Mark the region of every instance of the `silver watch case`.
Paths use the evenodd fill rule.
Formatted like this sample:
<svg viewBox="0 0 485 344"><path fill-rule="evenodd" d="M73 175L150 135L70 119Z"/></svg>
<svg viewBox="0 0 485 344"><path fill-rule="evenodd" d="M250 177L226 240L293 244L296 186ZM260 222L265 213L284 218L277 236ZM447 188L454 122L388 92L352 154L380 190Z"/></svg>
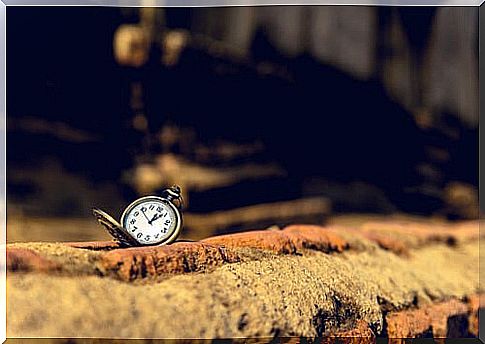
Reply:
<svg viewBox="0 0 485 344"><path fill-rule="evenodd" d="M108 214L100 209L93 208L92 211L97 220L120 245L125 247L136 246L156 246L169 244L174 242L180 234L182 226L182 216L180 210L174 205L172 201L166 198L158 196L147 196L137 199L126 207L121 217L121 224ZM173 210L176 217L176 225L171 235L163 239L158 242L149 244L141 243L129 233L125 226L125 218L131 209L140 203L148 200L154 200L165 203L167 205Z"/></svg>
<svg viewBox="0 0 485 344"><path fill-rule="evenodd" d="M169 244L175 241L179 235L182 227L182 217L180 212L178 208L169 200L165 198L158 196L146 196L138 199L134 201L126 207L122 214L121 219L121 226L127 234L131 236L126 229L127 227L125 222L128 213L135 207L139 204L148 201L152 200L164 203L170 207L173 210L176 217L176 225L171 235L163 239L159 242L151 244L143 244L138 242L138 240L132 237L140 246L147 246L162 245Z"/></svg>

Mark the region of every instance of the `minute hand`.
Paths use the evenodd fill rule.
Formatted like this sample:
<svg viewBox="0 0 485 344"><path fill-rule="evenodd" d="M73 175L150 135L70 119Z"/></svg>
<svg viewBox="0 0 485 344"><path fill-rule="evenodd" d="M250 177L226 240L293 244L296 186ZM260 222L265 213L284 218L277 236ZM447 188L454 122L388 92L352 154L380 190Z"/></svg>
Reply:
<svg viewBox="0 0 485 344"><path fill-rule="evenodd" d="M148 223L151 224L150 221L147 216L143 210L141 210L141 211L146 219L147 219Z"/></svg>

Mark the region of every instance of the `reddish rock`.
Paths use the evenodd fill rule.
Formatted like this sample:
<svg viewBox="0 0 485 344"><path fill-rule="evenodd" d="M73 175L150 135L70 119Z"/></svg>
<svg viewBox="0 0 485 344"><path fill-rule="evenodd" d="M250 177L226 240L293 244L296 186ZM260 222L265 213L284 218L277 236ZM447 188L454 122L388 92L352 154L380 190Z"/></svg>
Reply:
<svg viewBox="0 0 485 344"><path fill-rule="evenodd" d="M469 331L471 335L478 337L479 321L478 317L479 315L479 309L485 308L485 298L480 295L473 295L467 298L467 302L469 309L469 315L468 319L469 325Z"/></svg>
<svg viewBox="0 0 485 344"><path fill-rule="evenodd" d="M423 306L422 308L393 312L386 315L385 319L387 326L387 336L390 338L411 338L427 336L432 336L437 338L454 337L462 337L468 335L468 328L466 327L469 307L465 303L455 300Z"/></svg>
<svg viewBox="0 0 485 344"><path fill-rule="evenodd" d="M306 248L322 251L327 253L334 252L342 252L349 247L349 244L342 238L333 232L324 227L309 225L293 225L287 227L282 231L284 235L288 236L293 244L297 249Z"/></svg>
<svg viewBox="0 0 485 344"><path fill-rule="evenodd" d="M202 240L201 242L214 245L223 246L227 248L239 248L246 247L272 251L279 254L291 254L296 253L296 247L290 238L281 231L259 230L257 231L250 231L241 233L222 235L209 238Z"/></svg>
<svg viewBox="0 0 485 344"><path fill-rule="evenodd" d="M364 233L371 233L383 235L392 235L393 240L402 242L415 248L428 244L436 242L449 244L451 245L461 241L466 241L480 238L479 225L479 221L470 221L453 224L454 223L435 222L412 222L391 220L393 221L374 221L364 223L359 229Z"/></svg>
<svg viewBox="0 0 485 344"><path fill-rule="evenodd" d="M479 221L471 221L456 223L435 222L401 221L393 219L388 221L370 221L354 227L335 225L329 228L330 232L342 233L346 233L369 240L377 244L380 248L391 251L399 255L406 257L410 255L410 249L418 248L424 246L437 243L452 245L462 242L480 239L479 225Z"/></svg>
<svg viewBox="0 0 485 344"><path fill-rule="evenodd" d="M375 335L374 333L367 323L367 322L360 320L353 329L344 332L340 332L336 334L336 340L330 343L355 344L361 343L366 344L375 344Z"/></svg>
<svg viewBox="0 0 485 344"><path fill-rule="evenodd" d="M357 336L353 337L352 336L349 336L345 337L326 337L316 340L315 342L322 344L376 344L376 339L372 337L361 337ZM300 341L299 341L298 343L305 343ZM311 339L315 339L313 338L308 338ZM310 342L312 341L308 341L306 342Z"/></svg>
<svg viewBox="0 0 485 344"><path fill-rule="evenodd" d="M92 241L90 242L69 242L65 243L65 245L76 248L86 249L93 250L108 250L113 249L120 248L120 246L117 242L113 241Z"/></svg>
<svg viewBox="0 0 485 344"><path fill-rule="evenodd" d="M98 263L98 268L105 274L114 274L119 278L126 281L144 277L161 275L167 273L178 273L202 271L218 266L224 263L235 262L239 260L238 255L233 252L217 246L198 242L189 243L185 242L179 242L171 245L161 246L139 247L113 250L102 255Z"/></svg>
<svg viewBox="0 0 485 344"><path fill-rule="evenodd" d="M348 247L348 243L336 234L327 230L325 227L310 225L293 225L279 231L275 231L263 230L217 236L202 240L202 242L219 245L230 248L238 248L245 247L271 251L280 254L295 254L297 250L305 248L318 250L325 252L341 252Z"/></svg>
<svg viewBox="0 0 485 344"><path fill-rule="evenodd" d="M404 241L399 240L395 238L393 238L381 233L363 232L362 236L371 241L376 243L380 248L393 252L401 256L409 257L409 245Z"/></svg>
<svg viewBox="0 0 485 344"><path fill-rule="evenodd" d="M7 271L18 272L36 271L45 272L59 271L61 268L59 265L41 256L35 252L31 250L23 248L7 248L6 253L6 263Z"/></svg>
<svg viewBox="0 0 485 344"><path fill-rule="evenodd" d="M234 249L241 248L247 248L267 250L280 254L294 254L298 249L305 248L317 249L325 252L342 251L348 246L346 242L335 234L328 232L324 228L316 226L292 226L282 231L255 231L225 235L210 238L197 242L180 242L165 246L138 247L112 250L103 254L98 261L98 267L101 272L107 274L114 274L123 280L130 280L169 273L179 273L201 271L227 263L239 261L240 257ZM113 246L101 243L95 247L92 242L85 245L75 243L70 246L87 248L92 247L110 248Z"/></svg>

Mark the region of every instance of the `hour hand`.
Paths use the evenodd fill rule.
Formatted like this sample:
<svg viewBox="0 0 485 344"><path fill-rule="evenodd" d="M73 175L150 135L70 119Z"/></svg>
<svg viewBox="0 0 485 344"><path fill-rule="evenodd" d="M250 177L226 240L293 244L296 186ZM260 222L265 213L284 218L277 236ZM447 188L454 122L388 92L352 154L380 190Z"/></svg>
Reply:
<svg viewBox="0 0 485 344"><path fill-rule="evenodd" d="M161 218L161 214L156 213L151 220L148 221L148 222L151 226L152 222L153 222L159 218L160 216Z"/></svg>

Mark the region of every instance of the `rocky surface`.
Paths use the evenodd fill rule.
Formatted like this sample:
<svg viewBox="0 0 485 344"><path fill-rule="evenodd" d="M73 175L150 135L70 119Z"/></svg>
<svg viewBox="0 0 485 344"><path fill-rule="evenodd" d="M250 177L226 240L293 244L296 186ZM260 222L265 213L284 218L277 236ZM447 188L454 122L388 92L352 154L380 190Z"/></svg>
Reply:
<svg viewBox="0 0 485 344"><path fill-rule="evenodd" d="M39 337L200 338L303 336L372 337L376 336L403 337L467 337L477 335L478 328L477 315L482 291L478 279L480 238L478 222L449 223L424 221L418 222L380 220L351 225L340 224L323 227L302 225L247 232L208 238L197 242L178 242L168 246L121 249L111 242L55 243L16 243L7 246L7 335L13 337Z"/></svg>

